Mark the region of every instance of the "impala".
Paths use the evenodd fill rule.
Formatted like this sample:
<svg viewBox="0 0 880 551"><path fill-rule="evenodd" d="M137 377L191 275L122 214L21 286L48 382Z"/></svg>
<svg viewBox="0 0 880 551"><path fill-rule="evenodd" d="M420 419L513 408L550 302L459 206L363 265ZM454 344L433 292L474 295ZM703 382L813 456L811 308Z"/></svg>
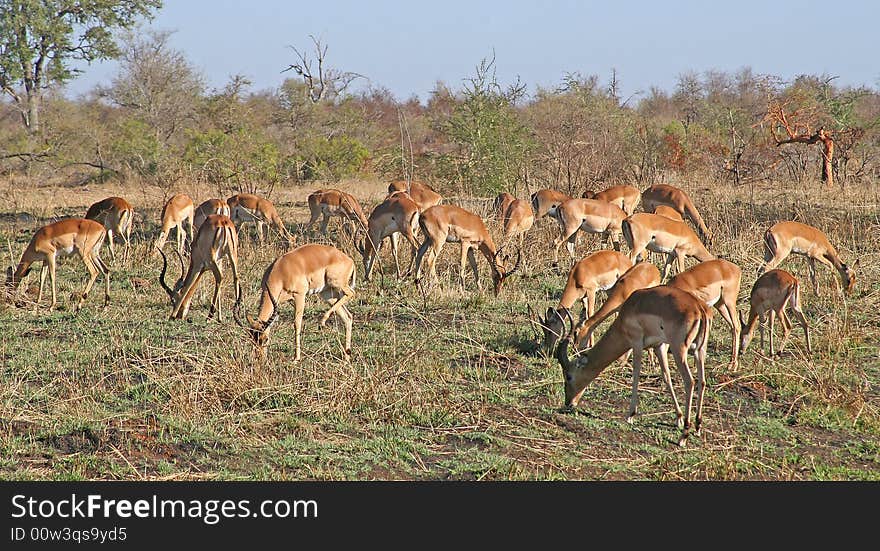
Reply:
<svg viewBox="0 0 880 551"><path fill-rule="evenodd" d="M675 209L665 204L661 204L656 206L653 211L654 215L655 214L661 215L676 221L684 221L680 213Z"/></svg>
<svg viewBox="0 0 880 551"><path fill-rule="evenodd" d="M459 276L463 287L466 265L469 261L478 289L482 289L475 256L474 249L479 250L487 260L491 269L495 295L497 296L505 280L519 268L521 259L521 249L517 254L517 259L513 268L507 271L499 256L499 252L482 219L477 215L454 205L437 205L424 211L419 218L419 225L424 236L424 240L418 250L415 262L416 268L416 283L421 282L422 261L425 254L430 250L432 254L428 258L428 269L433 279L437 280L436 263L441 249L446 242L461 242L461 258Z"/></svg>
<svg viewBox="0 0 880 551"><path fill-rule="evenodd" d="M601 200L615 205L622 209L628 216L634 213L640 199L640 192L638 188L628 185L615 185L598 192L588 191L583 192L582 198Z"/></svg>
<svg viewBox="0 0 880 551"><path fill-rule="evenodd" d="M278 316L278 305L293 299L295 306L295 323L296 363L301 359L301 333L306 296L317 293L332 306L321 317L321 326L325 327L330 315L335 313L345 325L345 355L350 356L353 317L346 305L355 295L355 265L353 259L335 247L318 244L305 244L278 258L267 267L262 278L259 311L257 318L247 317L247 325L240 318L240 300L233 310L236 322L247 329L255 344L264 352L268 339L268 333Z"/></svg>
<svg viewBox="0 0 880 551"><path fill-rule="evenodd" d="M156 248L161 250L172 229L176 228L177 246L178 252L182 254L184 249L184 223L188 221L189 231L189 240L191 244L194 237L194 205L192 200L187 194L176 194L169 198L162 209L161 218L161 232L155 244Z"/></svg>
<svg viewBox="0 0 880 551"><path fill-rule="evenodd" d="M508 206L503 217L503 233L505 238L509 240L515 237L519 237L519 247L522 248L525 234L530 230L534 223L535 218L530 204L526 201L519 199L514 199Z"/></svg>
<svg viewBox="0 0 880 551"><path fill-rule="evenodd" d="M163 259L163 266L159 279L160 284L169 296L172 306L171 319L186 319L197 284L205 272L210 270L214 278L215 286L208 318L217 313L218 322L222 320L220 304L220 286L223 278L220 264L223 259L227 259L231 266L236 302L242 294L238 274L238 238L235 226L230 218L222 215L209 215L199 229L192 246L189 265L185 273L176 282L173 289L166 284L165 277L167 266L167 259L163 251L159 249ZM182 269L183 262L178 251Z"/></svg>
<svg viewBox="0 0 880 551"><path fill-rule="evenodd" d="M560 204L572 198L567 195L552 189L543 189L536 192L531 195L531 204L535 213L536 219L540 219L546 216L557 217L557 210Z"/></svg>
<svg viewBox="0 0 880 551"><path fill-rule="evenodd" d="M556 351L556 356L562 367L564 379L565 409L572 410L577 406L587 385L595 379L609 365L628 352L632 351L633 364L631 400L627 422L632 423L638 409L638 381L644 348L655 348L667 390L672 396L678 424L684 430L678 444L685 447L690 431L690 412L693 400L694 382L687 360L688 349L693 349L696 361L696 378L697 396L695 434L700 435L705 384L705 361L711 318L705 306L691 294L676 288L664 285L634 291L621 307L615 321L594 347L584 352L573 361L568 357L569 335L562 339ZM666 353L670 349L684 383L685 399L685 411L683 415L673 388Z"/></svg>
<svg viewBox="0 0 880 551"><path fill-rule="evenodd" d="M193 222L195 231L203 224L208 215L215 214L230 217L231 213L229 205L226 201L216 198L212 198L206 200L195 209L194 219Z"/></svg>
<svg viewBox="0 0 880 551"><path fill-rule="evenodd" d="M552 354L559 337L562 333L566 316L576 301L581 300L583 305L581 319L586 319L594 314L596 295L598 291L610 289L624 273L632 267L632 263L626 255L616 251L603 250L592 253L573 266L569 273L565 287L556 308L548 307L544 318L539 318L537 323L543 330L543 348L548 354Z"/></svg>
<svg viewBox="0 0 880 551"><path fill-rule="evenodd" d="M759 270L759 275L776 267L791 253L807 256L809 267L809 274L815 295L819 293L815 262L818 261L837 271L846 293L851 292L855 284L855 274L853 269L859 265L858 259L851 268L843 262L835 248L821 231L811 226L793 221L784 221L773 225L764 233L764 263ZM838 291L842 289L835 279L835 281Z"/></svg>
<svg viewBox="0 0 880 551"><path fill-rule="evenodd" d="M684 218L690 219L697 229L701 236L707 243L711 241L711 233L687 193L676 187L664 184L658 184L649 187L642 192L641 197L642 206L645 212L652 213L657 205L666 205L672 207Z"/></svg>
<svg viewBox="0 0 880 551"><path fill-rule="evenodd" d="M264 198L252 194L242 193L227 198L227 203L230 209L230 217L233 222L240 224L240 227L249 222L255 223L259 242L263 243L263 228L267 225L276 229L286 241L289 246L294 246L296 242L296 236L289 233L272 202ZM266 238L268 238L268 228L266 228Z"/></svg>
<svg viewBox="0 0 880 551"><path fill-rule="evenodd" d="M443 197L427 184L420 181L412 181L401 180L390 183L388 189L389 194L398 191L403 191L408 193L414 202L418 205L421 212L442 202Z"/></svg>
<svg viewBox="0 0 880 551"><path fill-rule="evenodd" d="M128 251L130 244L130 236L134 212L132 205L122 197L109 197L91 205L88 209L84 218L101 223L106 229L111 258L115 260L115 254L113 237L114 233L120 235L125 243L125 250Z"/></svg>
<svg viewBox="0 0 880 551"><path fill-rule="evenodd" d="M362 246L358 246L359 251L362 255L365 271L365 279L369 282L374 263L379 253L383 240L388 236L391 240L391 248L397 272L398 279L402 277L398 257L398 241L401 233L411 245L414 259L419 245L415 237L415 232L418 227L419 211L418 206L406 192L393 192L385 200L373 209L368 220L368 228L367 235Z"/></svg>
<svg viewBox="0 0 880 551"><path fill-rule="evenodd" d="M648 213L636 213L624 220L622 224L622 232L630 251L630 257L634 262L642 259L641 255L646 249L652 252L662 253L668 255L663 270L663 280L666 280L673 261L677 261L678 273L685 271L684 261L687 256L693 257L702 262L716 258L708 251L694 231L684 222L675 221L661 215Z"/></svg>
<svg viewBox="0 0 880 551"><path fill-rule="evenodd" d="M658 286L661 282L661 275L656 266L648 262L641 262L634 265L618 278L617 282L608 290L608 296L602 306L589 317L578 325L575 331L575 349L580 350L594 345L592 335L596 327L611 315L617 312L629 296L636 290ZM563 330L560 324L559 331Z"/></svg>
<svg viewBox="0 0 880 551"><path fill-rule="evenodd" d="M36 306L41 302L45 280L48 273L52 290L52 301L50 311L57 305L56 283L56 266L57 258L77 253L82 260L90 275L74 311L78 311L82 306L96 280L99 273L104 276L105 286L104 307L110 302L110 271L100 257L100 250L106 235L105 227L96 221L85 219L74 218L63 220L44 226L36 231L14 271L10 266L7 270L6 285L8 295L13 295L21 281L30 271L34 262L42 262L39 291Z"/></svg>
<svg viewBox="0 0 880 551"><path fill-rule="evenodd" d="M709 307L715 307L730 327L733 333L731 365L732 369L736 371L738 364L738 349L740 332L739 319L737 312L736 304L741 284L741 269L735 264L723 259L716 259L702 262L680 273L668 281L667 286L676 287L690 293Z"/></svg>
<svg viewBox="0 0 880 551"><path fill-rule="evenodd" d="M573 260L579 230L589 233L605 234L607 240L613 244L615 250L620 250L620 243L621 223L628 217L623 210L615 205L603 201L592 199L570 199L561 204L557 211L557 218L560 228L560 234L554 243L554 264L558 263L559 249L564 242L570 256Z"/></svg>
<svg viewBox="0 0 880 551"><path fill-rule="evenodd" d="M493 211L498 219L503 219L509 205L517 198L511 194L506 192L501 192L495 199L493 203Z"/></svg>
<svg viewBox="0 0 880 551"><path fill-rule="evenodd" d="M311 216L305 227L307 232L319 218L323 216L320 230L323 235L327 235L327 227L331 216L337 216L346 221L351 221L357 224L366 232L368 231L368 221L360 205L353 195L336 189L323 189L315 191L308 196L308 204Z"/></svg>
<svg viewBox="0 0 880 551"><path fill-rule="evenodd" d="M750 298L750 311L747 321L740 317L742 332L740 351L744 353L752 338L755 327L760 320L760 339L762 350L764 345L764 335L763 324L766 315L769 311L770 323L769 337L770 355L774 354L773 334L775 317L778 316L783 327L783 339L780 345L779 352L781 353L789 336L792 326L791 322L785 312L786 308L790 306L804 331L806 340L808 353L812 352L809 330L806 318L801 308L799 281L789 273L783 270L773 269L761 275L756 281L751 291Z"/></svg>

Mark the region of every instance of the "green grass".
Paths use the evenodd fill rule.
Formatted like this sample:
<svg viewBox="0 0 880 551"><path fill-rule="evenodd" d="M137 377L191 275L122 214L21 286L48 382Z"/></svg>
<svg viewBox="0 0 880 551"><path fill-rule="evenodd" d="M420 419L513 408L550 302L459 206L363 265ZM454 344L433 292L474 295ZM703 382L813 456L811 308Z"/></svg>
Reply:
<svg viewBox="0 0 880 551"><path fill-rule="evenodd" d="M137 207L143 215L129 259L112 262L112 305L100 309L101 280L79 314L72 313L72 295L82 287L86 271L74 257L59 264L59 309L33 311L34 290L20 289L17 297L25 306L0 305L0 477L7 479L219 479L223 480L354 479L698 480L703 479L796 480L876 480L880 474L880 422L877 386L880 375L880 274L877 199L854 190L810 196L779 183L748 205L745 191L688 187L716 236L715 252L743 266L742 309L759 265L761 231L778 219L798 219L824 228L847 260L862 257L856 291L845 299L835 294L829 272L820 271L824 289L818 298L809 289L805 261L792 257L782 265L804 281L803 305L813 334L814 352L808 356L798 327L781 358L767 358L756 337L737 372L729 371L730 332L718 315L711 334L703 434L681 450L671 404L655 365L645 364L640 383L640 417L627 425L631 368L614 363L588 388L576 414L561 413L562 385L559 364L540 355L526 312L527 304L542 312L558 301L567 271L550 268L555 224L541 220L528 239L521 276L514 276L498 298L493 296L484 259L478 259L485 290L459 288L456 244L446 244L438 264L441 281L426 295L409 280L397 282L387 249L372 282L362 281L362 265L350 242L340 243L358 262L353 358L343 360L341 325L331 321L325 330L316 325L326 306L315 296L308 299L302 344L304 360L294 364L293 306L283 305L264 362L256 356L245 333L230 320L231 285L224 284L224 321L205 320L213 281L203 277L187 322L167 320L171 307L156 280L161 263L149 254L161 201ZM260 277L265 267L285 250L274 245L259 250L249 237L242 237L240 265L248 312L255 313ZM5 215L0 220L0 236L17 257L43 219L25 223ZM305 220L301 203L279 201L285 220ZM578 254L582 256L599 246L597 237L580 238ZM672 375L680 398L682 384Z"/></svg>

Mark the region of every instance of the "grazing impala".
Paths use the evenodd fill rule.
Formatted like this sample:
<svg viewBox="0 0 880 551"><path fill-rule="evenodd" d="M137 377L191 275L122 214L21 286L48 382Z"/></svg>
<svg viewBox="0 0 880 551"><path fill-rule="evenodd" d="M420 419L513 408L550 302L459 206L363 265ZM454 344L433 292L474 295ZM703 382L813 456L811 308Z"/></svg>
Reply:
<svg viewBox="0 0 880 551"><path fill-rule="evenodd" d="M557 210L560 204L572 198L567 195L552 189L543 189L536 192L531 195L531 204L535 213L535 218L540 219L546 216L557 217Z"/></svg>
<svg viewBox="0 0 880 551"><path fill-rule="evenodd" d="M515 237L519 237L519 247L522 248L525 234L530 230L534 223L534 215L530 204L526 201L519 199L514 199L508 206L503 217L503 227L504 237L509 240Z"/></svg>
<svg viewBox="0 0 880 551"><path fill-rule="evenodd" d="M194 237L194 205L192 200L187 194L176 194L169 198L163 208L161 215L161 221L162 227L161 232L155 244L156 248L161 250L172 229L176 228L177 246L178 252L182 254L184 249L184 223L188 221L189 231L189 240L191 244Z"/></svg>
<svg viewBox="0 0 880 551"><path fill-rule="evenodd" d="M658 205L654 208L653 213L656 214L661 215L676 221L684 221L680 213L675 209L667 205Z"/></svg>
<svg viewBox="0 0 880 551"><path fill-rule="evenodd" d="M654 212L655 207L662 204L674 208L682 217L690 219L703 239L708 243L711 241L711 233L688 195L682 190L676 187L664 184L658 184L649 187L642 192L641 197L642 206L645 212L650 213Z"/></svg>
<svg viewBox="0 0 880 551"><path fill-rule="evenodd" d="M226 201L216 198L212 198L206 200L195 209L194 219L193 221L196 232L204 222L208 215L215 214L230 217L231 213L229 205Z"/></svg>
<svg viewBox="0 0 880 551"><path fill-rule="evenodd" d="M583 193L582 198L601 200L615 205L622 209L628 216L632 214L637 206L641 196L638 188L628 185L615 185L598 192L594 192L588 190Z"/></svg>
<svg viewBox="0 0 880 551"><path fill-rule="evenodd" d="M218 321L222 321L220 302L220 286L223 278L220 266L222 260L227 258L231 266L236 302L242 294L238 274L238 238L234 223L230 218L222 215L209 215L201 225L191 248L190 262L185 274L181 274L173 289L166 284L165 277L167 266L167 259L161 248L159 251L163 258L163 267L159 279L160 284L169 296L172 306L171 319L186 319L197 284L205 272L210 270L215 280L215 285L208 319L217 313ZM178 254L183 269L182 257Z"/></svg>
<svg viewBox="0 0 880 551"><path fill-rule="evenodd" d="M398 243L400 234L403 234L412 247L413 261L419 245L415 237L415 232L418 227L419 211L418 206L406 192L393 192L385 200L373 209L368 220L368 230L363 245L357 246L362 255L365 271L365 279L369 282L374 263L379 253L383 241L386 237L390 237L392 254L394 259L398 278L402 278L398 257Z"/></svg>
<svg viewBox="0 0 880 551"><path fill-rule="evenodd" d="M564 378L565 407L570 411L576 407L587 385L599 376L606 367L631 350L633 362L632 393L627 421L632 423L638 408L638 381L644 348L655 348L667 389L672 396L678 423L683 430L679 445L685 447L690 431L690 412L693 400L694 380L687 361L688 350L693 349L696 361L696 378L697 396L695 434L700 435L705 384L705 361L711 318L705 306L691 294L676 288L664 285L634 291L621 307L615 321L594 347L584 352L573 361L568 357L569 336L561 340L555 354L562 367ZM666 354L670 348L684 383L685 397L685 411L683 415L673 388Z"/></svg>
<svg viewBox="0 0 880 551"><path fill-rule="evenodd" d="M565 318L576 301L581 300L583 305L581 319L586 319L594 314L596 293L601 290L607 290L614 286L620 277L632 267L632 263L626 255L616 251L603 250L592 253L573 266L569 273L565 287L556 308L548 307L544 318L539 318L537 322L541 327L544 335L543 348L548 354L552 354L558 339L562 334Z"/></svg>
<svg viewBox="0 0 880 551"><path fill-rule="evenodd" d="M247 325L240 318L240 302L233 308L236 322L247 329L255 344L264 352L268 339L268 333L278 316L278 305L293 299L295 306L295 342L296 348L295 363L301 359L301 335L306 296L317 293L332 306L321 317L320 325L324 327L331 314L336 314L342 321L345 327L345 354L350 357L353 317L346 305L355 295L355 264L352 258L334 247L320 244L305 244L274 260L264 272L261 285L261 297L257 319L247 316Z"/></svg>
<svg viewBox="0 0 880 551"><path fill-rule="evenodd" d="M240 224L239 228L249 222L255 223L259 242L263 243L263 228L267 225L276 229L286 241L289 246L294 246L296 242L296 236L289 233L272 202L264 198L252 194L242 193L227 198L227 203L230 209L230 217L233 222ZM269 233L267 226L266 231L266 239Z"/></svg>
<svg viewBox="0 0 880 551"><path fill-rule="evenodd" d="M128 251L130 244L130 236L134 212L132 205L122 197L109 197L91 205L88 209L84 218L96 221L104 225L106 229L111 258L115 260L115 254L113 237L114 233L120 235L125 243L125 250Z"/></svg>
<svg viewBox="0 0 880 551"><path fill-rule="evenodd" d="M408 193L412 199L419 207L420 213L431 207L440 204L442 201L443 197L427 184L417 180L408 182L404 179L390 183L388 189L389 194L398 191L403 191Z"/></svg>
<svg viewBox="0 0 880 551"><path fill-rule="evenodd" d="M308 196L308 201L311 217L305 227L305 231L309 230L318 219L323 216L320 230L323 235L327 235L327 227L331 216L337 216L357 224L366 232L368 231L368 221L360 205L353 195L336 189L323 189L315 191Z"/></svg>
<svg viewBox="0 0 880 551"><path fill-rule="evenodd" d="M678 272L684 272L684 261L686 257L691 256L702 262L714 259L714 255L709 252L692 229L684 222L675 221L661 215L648 213L636 213L624 220L622 224L622 232L630 251L630 257L634 262L642 259L641 255L646 249L652 252L662 253L668 255L663 270L663 281L667 278L672 262L677 260Z"/></svg>
<svg viewBox="0 0 880 551"><path fill-rule="evenodd" d="M478 289L482 289L475 256L474 249L480 250L491 267L495 295L497 296L505 280L519 268L522 250L518 251L516 263L512 269L507 270L499 257L500 250L496 248L494 242L483 221L479 216L454 205L438 205L425 210L419 218L419 225L425 238L418 250L415 262L416 268L416 284L421 281L423 256L430 250L432 254L428 258L428 269L433 280L437 280L436 263L441 249L446 242L461 242L460 280L463 287L466 264L469 262L475 278Z"/></svg>
<svg viewBox="0 0 880 551"><path fill-rule="evenodd" d="M589 233L597 233L604 234L607 240L613 244L615 250L620 250L620 242L621 224L627 216L625 212L617 206L603 201L592 199L570 199L561 204L557 211L557 218L560 228L560 236L554 241L554 264L558 263L559 249L564 242L570 256L573 260L579 230Z"/></svg>
<svg viewBox="0 0 880 551"><path fill-rule="evenodd" d="M103 275L105 283L104 307L110 302L110 271L100 257L100 250L106 234L104 225L92 220L75 218L63 220L44 226L36 231L14 271L11 267L7 269L6 285L7 293L13 295L21 281L30 271L34 262L42 262L39 291L36 305L37 309L42 298L45 280L48 273L52 290L52 301L50 311L57 305L56 283L56 258L76 253L80 256L90 275L74 311L78 311L82 306L96 280L99 273Z"/></svg>
<svg viewBox="0 0 880 551"><path fill-rule="evenodd" d="M507 209L514 200L517 198L511 194L506 192L501 192L495 199L493 203L493 211L498 219L503 219L507 211Z"/></svg>
<svg viewBox="0 0 880 551"><path fill-rule="evenodd" d="M608 291L607 299L600 308L587 319L581 322L576 329L575 348L579 350L593 346L592 334L596 327L611 315L617 312L626 300L636 290L658 286L661 282L661 275L656 266L648 262L639 262L626 271ZM563 327L559 326L560 333Z"/></svg>
<svg viewBox="0 0 880 551"><path fill-rule="evenodd" d="M709 307L715 307L730 327L733 333L731 367L735 371L738 366L738 349L740 332L739 319L737 312L736 304L741 284L741 269L735 264L723 259L715 259L702 262L680 273L668 281L667 285L689 292Z"/></svg>
<svg viewBox="0 0 880 551"><path fill-rule="evenodd" d="M809 273L815 295L819 293L815 262L818 261L837 271L842 282L844 291L850 293L855 286L855 274L853 268L859 265L858 259L851 268L843 262L835 248L821 231L811 226L793 221L783 221L775 224L767 230L764 235L765 250L764 255L764 263L759 270L759 274L776 267L791 253L803 255L807 257L809 265ZM840 285L835 281L837 289L841 289Z"/></svg>
<svg viewBox="0 0 880 551"><path fill-rule="evenodd" d="M764 345L764 333L763 324L766 315L769 311L770 323L769 338L770 354L775 355L773 337L775 316L778 316L783 327L783 338L778 351L781 353L789 336L792 326L791 322L785 312L786 308L790 306L805 333L808 354L812 352L809 330L806 318L801 308L800 299L800 289L798 280L785 270L773 269L760 276L753 286L750 296L750 311L747 322L740 316L740 321L742 328L740 351L744 353L752 338L755 327L760 320L760 340L762 350Z"/></svg>

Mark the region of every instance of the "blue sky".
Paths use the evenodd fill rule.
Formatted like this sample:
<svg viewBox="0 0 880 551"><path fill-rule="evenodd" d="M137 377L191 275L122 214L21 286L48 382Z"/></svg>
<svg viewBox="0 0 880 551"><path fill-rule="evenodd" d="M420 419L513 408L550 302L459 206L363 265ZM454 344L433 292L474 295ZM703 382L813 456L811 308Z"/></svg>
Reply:
<svg viewBox="0 0 880 551"><path fill-rule="evenodd" d="M772 73L787 79L803 73L838 75L840 84L880 86L880 2L856 1L821 2L808 0L709 2L667 0L650 2L548 0L542 1L396 1L167 0L151 27L175 32L172 41L206 77L209 87L221 87L233 74L243 74L254 83L253 91L277 87L289 73L279 73L295 59L289 44L302 49L310 46L309 34L317 35L329 46L328 65L368 76L372 84L390 89L400 100L416 94L423 101L439 79L456 89L482 59L495 53L498 79L507 83L519 76L532 92L536 86L556 86L567 71L598 75L605 82L615 67L625 97L654 85L671 91L679 73L712 69L730 71L750 65L756 73ZM111 79L116 65L105 63L83 67L85 73L67 87L73 97Z"/></svg>

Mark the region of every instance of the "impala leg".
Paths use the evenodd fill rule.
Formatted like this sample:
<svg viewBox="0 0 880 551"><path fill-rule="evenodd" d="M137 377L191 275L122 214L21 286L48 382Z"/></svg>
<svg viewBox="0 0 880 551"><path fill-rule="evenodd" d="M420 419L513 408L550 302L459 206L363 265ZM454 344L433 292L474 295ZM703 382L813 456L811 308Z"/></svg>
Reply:
<svg viewBox="0 0 880 551"><path fill-rule="evenodd" d="M809 275L813 288L814 292L818 297L819 291L815 261L813 258L809 257L808 260L809 271Z"/></svg>
<svg viewBox="0 0 880 551"><path fill-rule="evenodd" d="M633 368L632 375L632 387L630 405L629 411L627 419L627 423L632 424L637 413L638 403L638 390L639 378L642 362L643 349L639 346L634 346L632 349L632 364Z"/></svg>
<svg viewBox="0 0 880 551"><path fill-rule="evenodd" d="M351 343L352 335L353 317L351 312L347 307L343 306L338 310L336 314L343 322L345 329L345 353L349 358L351 355Z"/></svg>
<svg viewBox="0 0 880 551"><path fill-rule="evenodd" d="M188 314L192 299L198 283L205 271L201 271L195 275L191 282L181 290L181 297L178 303L172 312L171 319L185 319Z"/></svg>
<svg viewBox="0 0 880 551"><path fill-rule="evenodd" d="M296 351L294 361L294 363L299 362L301 358L301 337L304 311L305 307L305 294L301 293L296 293L293 297L295 308L295 317L294 321L295 331L295 337Z"/></svg>
<svg viewBox="0 0 880 551"><path fill-rule="evenodd" d="M115 261L116 258L115 253L113 235L113 230L109 229L106 232L107 236L108 244L111 255L111 261Z"/></svg>
<svg viewBox="0 0 880 551"><path fill-rule="evenodd" d="M478 267L475 255L474 249L470 247L468 249L467 258L471 268L474 274L475 279L478 290L482 290L482 285L481 281L479 277Z"/></svg>
<svg viewBox="0 0 880 551"><path fill-rule="evenodd" d="M461 251L459 277L461 287L463 292L465 289L465 280L464 282L465 272L468 260L468 254L470 247L462 240L461 247Z"/></svg>
<svg viewBox="0 0 880 551"><path fill-rule="evenodd" d="M683 414L679 402L675 393L671 377L668 361L668 356L669 344L662 344L654 348L656 357L660 366L662 376L666 387L672 398L676 416L676 423L679 428L684 428Z"/></svg>
<svg viewBox="0 0 880 551"><path fill-rule="evenodd" d="M422 270L422 262L426 253L431 245L430 239L426 236L425 240L419 247L414 260L416 274L415 275L415 279L416 283L420 282Z"/></svg>
<svg viewBox="0 0 880 551"><path fill-rule="evenodd" d="M696 374L697 396L695 427L695 435L700 436L702 424L702 410L704 401L705 383L705 370L706 346L696 348L695 354Z"/></svg>
<svg viewBox="0 0 880 551"><path fill-rule="evenodd" d="M130 236L133 223L132 218L133 214L129 216L127 224L123 231L120 231L125 243L124 248L124 259L127 260L129 256L130 252Z"/></svg>
<svg viewBox="0 0 880 551"><path fill-rule="evenodd" d="M345 285L340 288L342 295L325 313L321 319L320 324L323 328L332 313L337 313L348 302L356 295L353 289L347 285Z"/></svg>
<svg viewBox="0 0 880 551"><path fill-rule="evenodd" d="M327 230L329 222L329 215L326 213L324 213L322 218L320 231L325 237L327 234Z"/></svg>
<svg viewBox="0 0 880 551"><path fill-rule="evenodd" d="M213 316L216 311L217 314L217 320L222 322L222 313L220 309L220 300L222 276L222 272L216 262L209 266L215 282L214 291L208 316L208 320Z"/></svg>
<svg viewBox="0 0 880 551"><path fill-rule="evenodd" d="M164 245L170 231L163 229L160 233L155 243L155 247L161 249Z"/></svg>
<svg viewBox="0 0 880 551"><path fill-rule="evenodd" d="M676 258L676 253L668 253L666 261L664 265L663 270L661 281L666 281L669 274L670 269L673 262Z"/></svg>
<svg viewBox="0 0 880 551"><path fill-rule="evenodd" d="M392 257L394 259L397 276L398 280L402 278L402 273L400 268L398 251L399 247L399 232L395 232L390 235Z"/></svg>
<svg viewBox="0 0 880 551"><path fill-rule="evenodd" d="M105 294L103 306L106 307L110 302L110 271L107 266L99 256L92 256L96 266L102 273L104 278L105 286Z"/></svg>
<svg viewBox="0 0 880 551"><path fill-rule="evenodd" d="M833 273L837 271L836 266L823 256L820 256L815 259L828 267ZM842 294L843 290L841 286L841 283L838 277L833 278L836 290L838 294ZM818 287L815 288L818 289Z"/></svg>
<svg viewBox="0 0 880 551"><path fill-rule="evenodd" d="M810 337L809 330L806 318L804 314L799 307L793 307L793 311L795 316L798 320L800 324L804 331L806 340L808 353L812 352L811 342Z"/></svg>
<svg viewBox="0 0 880 551"><path fill-rule="evenodd" d="M682 437L679 442L679 446L685 447L690 431L690 414L693 403L694 387L694 380L687 362L687 345L670 347L684 384L685 398L684 420Z"/></svg>
<svg viewBox="0 0 880 551"><path fill-rule="evenodd" d="M48 271L49 277L52 290L52 301L49 309L50 311L54 309L57 303L56 276L56 259L54 254L47 255Z"/></svg>
<svg viewBox="0 0 880 551"><path fill-rule="evenodd" d="M49 271L49 263L48 258L43 264L41 268L39 280L39 288L37 300L35 306L35 311L37 311L42 298L44 285L46 277ZM54 308L54 302L53 305Z"/></svg>
<svg viewBox="0 0 880 551"><path fill-rule="evenodd" d="M764 349L764 335L765 325L767 321L767 317L765 313L759 314L758 330L759 328L760 345L762 353Z"/></svg>
<svg viewBox="0 0 880 551"><path fill-rule="evenodd" d="M733 300L727 300L716 303L716 308L730 327L733 334L731 367L735 372L738 367L738 351L740 332L739 318L737 317L735 301L737 297L733 297Z"/></svg>
<svg viewBox="0 0 880 551"><path fill-rule="evenodd" d="M775 319L776 315L774 310L770 310L769 315L769 337L770 355L772 356L775 354L774 349L774 339L775 323Z"/></svg>
<svg viewBox="0 0 880 551"><path fill-rule="evenodd" d="M81 293L80 298L74 310L76 312L80 310L84 303L100 271L90 255L85 255L81 254L80 256L89 273L89 277L82 293Z"/></svg>
<svg viewBox="0 0 880 551"><path fill-rule="evenodd" d="M789 337L791 331L792 325L785 311L784 305L779 311L779 317L783 330L783 337L779 347L779 354L781 354Z"/></svg>

